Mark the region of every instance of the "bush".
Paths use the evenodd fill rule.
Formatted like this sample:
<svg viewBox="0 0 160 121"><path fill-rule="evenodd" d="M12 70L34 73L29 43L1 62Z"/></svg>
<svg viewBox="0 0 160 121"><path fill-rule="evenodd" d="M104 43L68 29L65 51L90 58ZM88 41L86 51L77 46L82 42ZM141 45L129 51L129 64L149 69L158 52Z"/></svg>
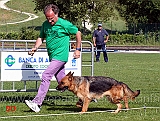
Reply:
<svg viewBox="0 0 160 121"><path fill-rule="evenodd" d="M131 34L120 34L116 33L115 35L110 35L110 40L109 44L125 45L129 44L140 45L140 44L147 45L145 44L149 45L147 44L153 45L157 45L155 44L160 42L160 37L156 35L158 35L158 34L154 32L155 33L149 33L144 35L144 34L135 35Z"/></svg>
<svg viewBox="0 0 160 121"><path fill-rule="evenodd" d="M16 32L11 32L13 33L0 33L0 39L7 39L12 40L10 39L16 40L20 39L20 34Z"/></svg>
<svg viewBox="0 0 160 121"><path fill-rule="evenodd" d="M139 34L135 35L131 34L121 34L117 32L115 33L117 34L113 34L109 35L109 39L110 41L106 44L111 45L143 45L141 44L146 45L150 44L151 45L155 45L160 43L160 32L152 32L144 34ZM21 31L19 33L15 32L7 33L0 33L0 39L4 39L21 40L35 40L37 39L39 35L39 31L34 30L34 28L30 28L30 29L23 27L25 28L21 28ZM88 41L92 42L92 34L87 34L89 35L82 35L82 40L84 41ZM73 34L71 37L71 40L75 40L75 36Z"/></svg>
<svg viewBox="0 0 160 121"><path fill-rule="evenodd" d="M15 40L36 40L37 39L39 35L39 31L35 31L34 29L21 28L21 31L19 33L17 32L4 33L0 33L0 39L4 39Z"/></svg>
<svg viewBox="0 0 160 121"><path fill-rule="evenodd" d="M21 29L21 33L20 31L21 39L22 40L36 40L37 39L39 35L39 30L38 32L33 29L35 28L26 29L28 28L24 27L22 28Z"/></svg>

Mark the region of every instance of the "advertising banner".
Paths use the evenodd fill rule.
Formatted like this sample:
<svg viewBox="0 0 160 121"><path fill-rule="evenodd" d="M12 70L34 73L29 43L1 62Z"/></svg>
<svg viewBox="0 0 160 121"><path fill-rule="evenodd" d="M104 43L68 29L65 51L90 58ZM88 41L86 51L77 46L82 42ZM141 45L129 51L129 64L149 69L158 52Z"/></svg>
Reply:
<svg viewBox="0 0 160 121"><path fill-rule="evenodd" d="M24 81L31 80L41 80L42 73L44 72L44 71L48 66L50 62L49 63L49 58L47 54L47 52L40 52L40 51L35 53L34 56L32 56L28 55L28 52L14 51L7 52L9 51L5 52L1 52L1 81L19 81L26 80ZM69 52L69 56L68 61L65 66L65 73L67 74L69 71L74 72L74 76L81 76L81 57L77 59L74 59L73 56L73 52ZM55 80L55 77L53 77L52 80Z"/></svg>

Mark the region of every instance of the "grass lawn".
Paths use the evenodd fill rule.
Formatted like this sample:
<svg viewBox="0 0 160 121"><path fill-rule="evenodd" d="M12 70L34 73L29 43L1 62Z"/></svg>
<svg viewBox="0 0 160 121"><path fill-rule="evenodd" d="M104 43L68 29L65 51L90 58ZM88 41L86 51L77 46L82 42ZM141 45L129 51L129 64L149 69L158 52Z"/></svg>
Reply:
<svg viewBox="0 0 160 121"><path fill-rule="evenodd" d="M2 9L0 9L0 13L1 19L0 20L0 24L4 24L7 23L20 21L28 18L28 16L20 13L17 13L15 12Z"/></svg>
<svg viewBox="0 0 160 121"><path fill-rule="evenodd" d="M0 25L0 31L3 32L20 31L21 28L24 27L30 27L35 26L33 27L40 26L41 26L42 22L46 19L45 18L42 12L35 13L34 8L35 10L35 3L31 0L10 0L6 5L10 8L24 12L27 12L35 14L40 17L34 20L23 23L18 24L14 25L4 25L2 26ZM125 31L126 29L125 21L119 16L117 11L115 10L114 14L118 16L114 17L111 17L109 21L108 22L103 24L104 26L104 28L109 29L115 31ZM5 24L3 23L14 21L12 22L23 20L27 18L28 16L25 15L19 16L19 14L15 12L9 12L5 10L0 9L0 15L4 17L1 17L0 20L0 24L2 23ZM97 23L96 26L97 28Z"/></svg>
<svg viewBox="0 0 160 121"><path fill-rule="evenodd" d="M40 17L38 17L38 18L31 21L26 22L17 24L9 25L0 25L0 31L3 32L20 31L21 28L24 27L37 27L41 26L42 22L45 20L45 16L44 16L43 12L41 12L35 13L34 9L35 7L35 3L31 0L12 0L6 3L6 5L10 8L24 12L27 12L32 13ZM19 13L13 12L9 12L5 10L1 9L0 10L0 15L2 15L4 16L0 18L0 23L9 22L14 21L12 22L17 22L21 20L23 20L29 17L29 16L23 14L19 15Z"/></svg>
<svg viewBox="0 0 160 121"><path fill-rule="evenodd" d="M27 121L31 120L36 121L42 121L46 120L50 121L54 120L55 121L73 121L71 120L80 121L98 121L96 120L103 121L158 121L160 117L160 108L142 109L123 111L117 114L112 114L109 112L100 112L84 114L65 114L68 113L77 113L82 110L75 106L77 99L71 92L65 91L64 93L56 92L48 92L45 100L42 107L41 111L38 113L31 112L28 107L23 103L24 99L33 99L36 93L37 92L11 92L1 93L0 96L1 101L0 106L1 114L0 112L0 121ZM140 54L132 53L134 54L128 53L108 53L109 59L108 63L103 62L103 57L101 53L101 59L99 63L94 63L94 76L107 76L112 77L127 84L133 90L141 89L141 94L137 97L135 101L130 101L129 104L130 108L138 108L146 106L147 107L160 107L160 68L159 70L160 64L160 54ZM89 106L88 112L99 111L114 110L117 108L116 105L109 103L106 98L101 98L97 103L91 102ZM90 63L90 55L86 54L82 54L82 61L84 65ZM1 117L8 116L25 116L27 115L44 115L42 116L36 116L21 118L14 118L2 119ZM16 106L17 110L14 112L6 112L6 105ZM90 68L82 67L82 75L90 75ZM57 83L53 81L51 87L55 88L57 85ZM65 113L64 115L44 116L50 114L62 114ZM15 100L16 97L20 99ZM7 100L1 100L3 99L9 99Z"/></svg>
<svg viewBox="0 0 160 121"><path fill-rule="evenodd" d="M77 114L82 110L74 106L78 99L71 92L67 91L63 93L57 92L48 92L42 108L39 113L35 113L29 110L27 106L23 103L25 99L33 99L37 92L8 92L0 93L0 121L37 121L46 121L44 120L53 121L90 121L152 121L159 121L160 117L160 109L157 108L158 107L160 107L160 54L148 54L114 53L108 53L109 59L108 63L103 62L103 57L101 53L101 59L99 63L94 63L94 76L107 76L112 77L127 84L133 90L141 89L141 94L137 97L135 101L130 101L128 105L132 108L149 107L157 107L155 108L131 110L127 111L122 111L117 114L112 114L109 112L100 112L84 114ZM32 21L14 25L8 25L0 26L0 31L3 32L18 31L23 27L41 26L41 25L45 18L42 12L35 14L39 16L39 18ZM25 11L26 12L35 13L34 10L35 6L32 0L12 0L6 4L7 6L17 10ZM97 103L91 102L89 106L88 112L99 111L114 110L117 108L116 105L109 103L105 98L101 98ZM15 22L26 18L26 16L19 15L14 12L9 12L5 10L0 10L0 16L1 14L0 23L2 23L5 21L9 22L13 20ZM122 31L125 27L125 23L120 20L116 21L112 21L112 26L114 30ZM90 64L91 55L85 53L82 57L82 64ZM82 75L90 75L91 71L89 67L82 67ZM6 106L16 106L16 112L6 112ZM1 118L8 116L26 116L29 115L33 115L29 117L19 118ZM51 88L55 88L57 85L56 81L51 83ZM35 87L33 82L27 82L30 88ZM16 84L17 88L23 87L23 82ZM62 114L65 113L64 115L44 116L50 114ZM11 83L6 83L7 88L11 88ZM107 28L111 28L110 21L106 25ZM42 115L40 116L32 116L34 115ZM117 27L118 29L114 28ZM72 113L74 114L67 114Z"/></svg>

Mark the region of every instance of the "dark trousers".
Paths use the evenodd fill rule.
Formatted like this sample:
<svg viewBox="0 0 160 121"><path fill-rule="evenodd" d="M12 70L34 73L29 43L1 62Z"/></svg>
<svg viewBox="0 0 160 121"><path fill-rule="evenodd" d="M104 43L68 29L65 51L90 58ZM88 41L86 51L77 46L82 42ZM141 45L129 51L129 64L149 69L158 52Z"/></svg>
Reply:
<svg viewBox="0 0 160 121"><path fill-rule="evenodd" d="M103 53L104 61L107 62L108 62L108 58L105 44L101 45L96 45L97 50L96 57L96 61L99 61L100 56L100 52L102 49Z"/></svg>

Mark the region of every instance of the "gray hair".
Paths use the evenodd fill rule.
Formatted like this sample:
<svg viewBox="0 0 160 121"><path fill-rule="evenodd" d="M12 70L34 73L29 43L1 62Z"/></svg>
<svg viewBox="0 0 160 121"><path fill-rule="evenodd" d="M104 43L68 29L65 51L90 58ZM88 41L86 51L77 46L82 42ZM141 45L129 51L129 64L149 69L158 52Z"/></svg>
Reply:
<svg viewBox="0 0 160 121"><path fill-rule="evenodd" d="M49 4L45 6L43 12L44 10L44 14L47 13L51 8L52 10L55 14L59 13L59 8L55 5L53 4Z"/></svg>

